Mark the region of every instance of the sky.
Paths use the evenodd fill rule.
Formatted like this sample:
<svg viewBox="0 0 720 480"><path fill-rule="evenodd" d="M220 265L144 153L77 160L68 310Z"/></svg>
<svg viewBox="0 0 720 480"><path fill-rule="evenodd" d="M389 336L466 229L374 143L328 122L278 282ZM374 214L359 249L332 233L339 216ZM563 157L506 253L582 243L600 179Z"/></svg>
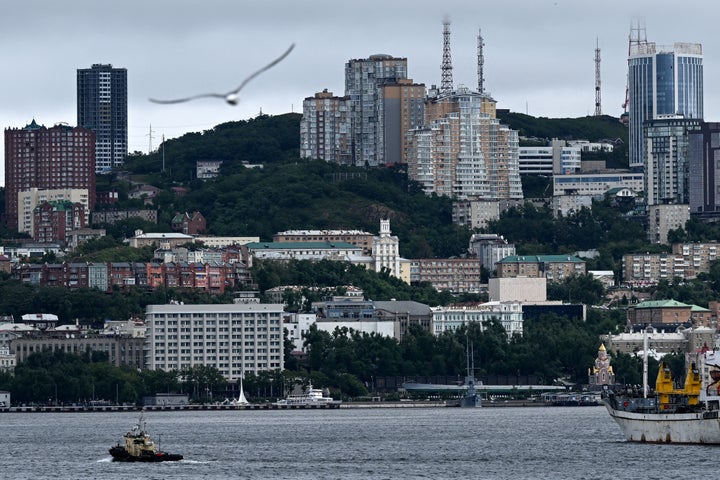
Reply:
<svg viewBox="0 0 720 480"><path fill-rule="evenodd" d="M440 85L443 50L443 20L450 20L453 84L477 89L477 36L480 28L484 41L484 86L502 108L539 117L560 118L593 115L595 106L595 47L600 46L602 113L619 117L625 96L630 25L643 25L648 40L664 46L677 42L702 43L704 58L704 108L706 121L720 121L719 91L713 89L720 79L720 36L716 32L715 0L686 0L681 3L667 0L365 0L356 2L347 0L66 0L27 0L3 3L0 19L0 125L4 128L22 128L33 120L48 127L61 122L76 126L76 70L100 63L128 69L128 139L130 152L156 150L164 138L176 138L188 132L202 132L224 122L250 119L260 114L302 113L302 100L326 89L340 96L344 94L344 66L347 61L380 53L408 59L408 77L427 86ZM148 98L168 99L235 89L246 76L273 60L294 43L296 47L284 61L246 84L235 107L213 97L168 106L151 103ZM4 186L4 161L0 173Z"/></svg>

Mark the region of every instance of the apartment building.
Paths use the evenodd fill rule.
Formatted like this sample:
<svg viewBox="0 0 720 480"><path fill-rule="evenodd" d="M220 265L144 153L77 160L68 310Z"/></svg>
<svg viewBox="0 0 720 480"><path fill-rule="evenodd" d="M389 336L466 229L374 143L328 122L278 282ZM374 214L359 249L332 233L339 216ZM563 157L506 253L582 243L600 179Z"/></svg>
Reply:
<svg viewBox="0 0 720 480"><path fill-rule="evenodd" d="M263 371L284 370L283 341L283 306L279 304L247 304L157 305L148 305L145 316L147 331L147 368L166 371L201 366L215 367L229 381L238 380L244 373L258 374Z"/></svg>
<svg viewBox="0 0 720 480"><path fill-rule="evenodd" d="M548 282L561 282L566 278L577 275L582 275L586 273L585 262L580 258L570 255L531 255L526 256L510 256L503 259L497 263L497 277L542 277L546 278Z"/></svg>

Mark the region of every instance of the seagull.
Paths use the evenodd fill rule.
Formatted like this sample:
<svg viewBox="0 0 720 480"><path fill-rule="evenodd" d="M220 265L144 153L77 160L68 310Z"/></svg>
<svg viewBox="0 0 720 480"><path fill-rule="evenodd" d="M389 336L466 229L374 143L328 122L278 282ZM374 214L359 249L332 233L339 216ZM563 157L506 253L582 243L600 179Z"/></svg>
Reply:
<svg viewBox="0 0 720 480"><path fill-rule="evenodd" d="M201 94L179 99L166 100L162 100L150 98L149 101L160 104L174 104L188 101L199 98L210 97L221 98L231 105L237 105L239 99L238 94L245 85L260 74L273 67L285 58L292 51L295 46L294 42L283 54L267 65L256 71L246 78L242 82L236 89L224 94L214 93Z"/></svg>

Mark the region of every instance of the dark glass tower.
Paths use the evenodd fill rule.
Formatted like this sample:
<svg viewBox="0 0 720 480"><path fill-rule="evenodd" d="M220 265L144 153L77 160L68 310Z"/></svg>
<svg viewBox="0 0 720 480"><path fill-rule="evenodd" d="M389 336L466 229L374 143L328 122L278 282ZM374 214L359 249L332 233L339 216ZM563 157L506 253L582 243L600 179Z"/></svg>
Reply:
<svg viewBox="0 0 720 480"><path fill-rule="evenodd" d="M113 68L112 65L95 64L89 69L77 69L77 125L94 131L96 135L96 165L95 170L97 174L107 173L112 169L122 165L128 153L127 87L127 70L123 68Z"/></svg>

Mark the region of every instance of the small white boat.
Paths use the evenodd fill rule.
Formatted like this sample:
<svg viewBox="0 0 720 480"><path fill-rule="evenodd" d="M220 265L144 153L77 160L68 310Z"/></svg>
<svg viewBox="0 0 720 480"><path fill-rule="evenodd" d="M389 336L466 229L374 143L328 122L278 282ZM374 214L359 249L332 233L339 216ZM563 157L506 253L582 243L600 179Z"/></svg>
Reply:
<svg viewBox="0 0 720 480"><path fill-rule="evenodd" d="M325 390L314 388L310 384L305 392L299 393L292 393L285 398L277 401L271 404L277 406L288 406L311 407L316 407L320 406L329 407L338 407L343 402L340 400L334 400Z"/></svg>

